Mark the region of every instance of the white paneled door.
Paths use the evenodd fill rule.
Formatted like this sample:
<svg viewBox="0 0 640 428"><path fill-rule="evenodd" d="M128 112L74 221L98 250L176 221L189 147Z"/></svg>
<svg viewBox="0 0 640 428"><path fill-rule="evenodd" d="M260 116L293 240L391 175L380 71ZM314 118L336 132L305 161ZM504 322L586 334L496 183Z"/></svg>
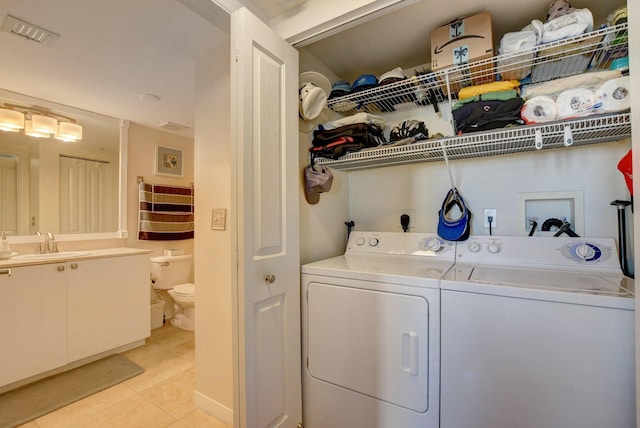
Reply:
<svg viewBox="0 0 640 428"><path fill-rule="evenodd" d="M265 24L244 8L232 13L232 144L234 148L234 185L238 266L234 299L236 304L235 335L238 341L235 347L236 402L234 408L234 426L255 428L270 427L296 427L301 421L299 225L298 213L300 172L298 165L297 87L298 79L298 52L279 37Z"/></svg>

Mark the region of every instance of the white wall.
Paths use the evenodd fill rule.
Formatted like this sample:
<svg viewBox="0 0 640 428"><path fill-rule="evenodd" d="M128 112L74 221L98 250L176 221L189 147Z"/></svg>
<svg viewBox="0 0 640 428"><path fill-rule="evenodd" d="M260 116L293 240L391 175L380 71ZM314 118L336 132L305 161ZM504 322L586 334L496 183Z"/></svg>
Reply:
<svg viewBox="0 0 640 428"><path fill-rule="evenodd" d="M497 235L525 235L524 218L520 223L517 217L518 193L537 192L582 191L584 196L584 236L599 237L607 236L617 238L617 210L609 202L618 199L629 199L622 174L617 170L617 163L631 148L628 140L624 142L502 156L488 158L450 161L455 182L472 213L472 234L489 235L489 230L482 227L483 208L496 208L498 212L498 227L492 231ZM448 171L444 162L380 168L349 173L350 211L358 230L401 231L398 210L413 209L416 215L411 220L415 232L436 232L439 211L444 197L451 186Z"/></svg>
<svg viewBox="0 0 640 428"><path fill-rule="evenodd" d="M187 254L193 254L193 239L172 241L137 241L138 197L137 176L142 176L146 182L154 184L163 184L181 186L189 186L194 182L193 149L193 139L145 127L132 123L129 125L128 150L127 183L127 219L128 237L126 241L127 246L152 250L150 256L161 255L164 249L171 248L184 249ZM155 175L155 162L156 144L177 148L183 150L183 177L179 178ZM194 189L197 197L198 189Z"/></svg>
<svg viewBox="0 0 640 428"><path fill-rule="evenodd" d="M197 84L197 100L195 125L196 240L195 249L196 318L196 404L222 420L232 424L233 418L232 304L231 289L231 273L235 269L231 229L235 227L234 212L231 208L231 153L230 130L230 48L228 39L198 64L196 80ZM227 230L211 230L211 211L215 208L227 208Z"/></svg>

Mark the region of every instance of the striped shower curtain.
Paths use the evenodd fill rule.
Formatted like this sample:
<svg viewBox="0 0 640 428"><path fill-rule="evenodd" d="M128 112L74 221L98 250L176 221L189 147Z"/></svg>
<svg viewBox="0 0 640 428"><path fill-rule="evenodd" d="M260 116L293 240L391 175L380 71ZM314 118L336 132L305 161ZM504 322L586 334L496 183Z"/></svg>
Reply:
<svg viewBox="0 0 640 428"><path fill-rule="evenodd" d="M177 240L190 239L194 237L194 187L184 187L164 185L157 185L139 182L139 219L138 240Z"/></svg>

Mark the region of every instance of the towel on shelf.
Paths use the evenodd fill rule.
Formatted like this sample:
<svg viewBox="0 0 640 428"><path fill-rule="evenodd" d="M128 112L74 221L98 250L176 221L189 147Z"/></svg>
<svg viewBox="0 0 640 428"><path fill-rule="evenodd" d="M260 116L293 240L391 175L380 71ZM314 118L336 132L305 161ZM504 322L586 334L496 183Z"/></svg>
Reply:
<svg viewBox="0 0 640 428"><path fill-rule="evenodd" d="M177 240L190 239L194 237L194 188L164 185L157 185L139 182L139 219L138 240Z"/></svg>

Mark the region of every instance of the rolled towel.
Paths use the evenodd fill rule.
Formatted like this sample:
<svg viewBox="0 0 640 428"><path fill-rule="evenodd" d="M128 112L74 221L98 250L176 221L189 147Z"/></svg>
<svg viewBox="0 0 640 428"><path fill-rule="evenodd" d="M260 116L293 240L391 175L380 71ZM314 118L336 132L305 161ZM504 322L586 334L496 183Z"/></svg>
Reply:
<svg viewBox="0 0 640 428"><path fill-rule="evenodd" d="M626 110L630 108L630 94L629 90L630 82L629 76L624 76L619 78L610 80L606 82L596 91L595 96L598 101L602 103L600 110L603 112L618 112Z"/></svg>
<svg viewBox="0 0 640 428"><path fill-rule="evenodd" d="M558 114L558 118L562 119L576 117L586 116L594 113L594 111L602 105L596 99L594 91L586 88L575 88L566 90L560 93L556 100L556 105Z"/></svg>
<svg viewBox="0 0 640 428"><path fill-rule="evenodd" d="M521 111L521 118L528 124L543 123L553 121L558 119L558 114L555 100L551 97L547 96L537 96L525 102Z"/></svg>

